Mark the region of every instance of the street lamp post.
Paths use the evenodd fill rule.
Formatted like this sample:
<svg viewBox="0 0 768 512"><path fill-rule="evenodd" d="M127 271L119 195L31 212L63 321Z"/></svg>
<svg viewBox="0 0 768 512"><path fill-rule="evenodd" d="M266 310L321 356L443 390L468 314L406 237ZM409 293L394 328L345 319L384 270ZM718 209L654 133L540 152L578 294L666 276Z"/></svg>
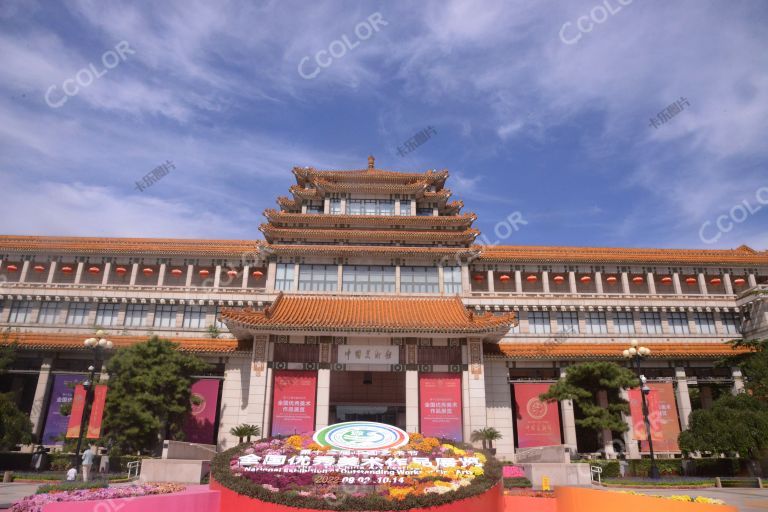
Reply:
<svg viewBox="0 0 768 512"><path fill-rule="evenodd" d="M105 338L103 330L98 330L95 337L89 338L84 340L84 346L93 351L93 359L92 363L88 368L89 372L89 376L87 380L83 382L83 386L86 392L86 396L81 418L79 432L77 440L75 456L76 460L76 470L80 474L81 464L81 460L80 453L84 431L89 414L93 396L95 373L100 353L102 349L111 349L113 346L113 342Z"/></svg>
<svg viewBox="0 0 768 512"><path fill-rule="evenodd" d="M655 457L651 429L647 399L647 395L651 392L647 384L647 380L645 376L641 374L641 359L651 354L651 350L643 346L638 346L638 340L632 340L630 348L624 350L622 355L629 360L631 365L634 362L637 375L641 383L642 412L643 414L650 454L651 463L650 472L650 478L655 479L660 479L660 473L655 461Z"/></svg>

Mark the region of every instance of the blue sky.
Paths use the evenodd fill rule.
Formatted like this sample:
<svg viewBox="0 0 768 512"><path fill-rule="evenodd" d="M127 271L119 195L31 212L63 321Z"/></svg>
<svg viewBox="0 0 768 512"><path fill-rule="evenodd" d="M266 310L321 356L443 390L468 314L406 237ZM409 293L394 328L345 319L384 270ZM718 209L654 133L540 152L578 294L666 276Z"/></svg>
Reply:
<svg viewBox="0 0 768 512"><path fill-rule="evenodd" d="M686 247L768 246L768 2L740 0L694 1L634 0L374 2L32 1L0 1L0 232L8 234L231 238L257 239L263 211L291 186L293 165L338 169L365 168L367 155L374 154L379 168L413 171L448 168L451 189L479 219L476 224L490 241L503 244ZM139 192L134 183L168 159L176 168L148 189ZM63 94L64 82L91 65L99 76L69 96ZM345 37L353 47L321 69L314 57ZM493 228L515 211L528 222L509 237L498 237ZM429 125L437 134L403 157L397 147ZM649 119L684 97L684 110L654 129ZM379 22L369 38L357 37L373 14ZM131 49L114 62L116 46L123 41ZM313 79L302 78L298 65L306 57L303 74L321 70ZM716 228L717 216L726 214L728 232Z"/></svg>

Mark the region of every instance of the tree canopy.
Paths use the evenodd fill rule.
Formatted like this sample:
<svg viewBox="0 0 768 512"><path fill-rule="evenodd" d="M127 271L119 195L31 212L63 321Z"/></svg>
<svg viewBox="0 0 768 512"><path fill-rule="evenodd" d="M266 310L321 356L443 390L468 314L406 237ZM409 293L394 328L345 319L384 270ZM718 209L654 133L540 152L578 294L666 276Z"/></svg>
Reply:
<svg viewBox="0 0 768 512"><path fill-rule="evenodd" d="M629 403L619 395L621 390L639 386L638 380L631 371L613 362L598 361L600 362L586 362L567 367L566 377L561 379L552 385L547 393L541 394L540 399L547 401L572 400L578 413L575 421L578 426L599 432L605 428L615 432L626 432L628 428L620 413L629 414ZM608 407L601 407L597 402L597 395L601 390L606 392L608 403Z"/></svg>
<svg viewBox="0 0 768 512"><path fill-rule="evenodd" d="M108 398L105 411L105 424L106 436L114 441L116 447L126 453L150 453L158 448L164 438L179 439L183 437L182 424L190 408L192 376L204 373L209 366L196 356L178 351L177 344L154 336L147 341L118 350L107 365L110 373Z"/></svg>
<svg viewBox="0 0 768 512"><path fill-rule="evenodd" d="M20 444L27 444L33 442L32 425L28 415L17 408L14 392L0 393L0 450L9 450ZM5 330L0 337L0 375L5 373L15 357L15 344L11 337L10 330Z"/></svg>

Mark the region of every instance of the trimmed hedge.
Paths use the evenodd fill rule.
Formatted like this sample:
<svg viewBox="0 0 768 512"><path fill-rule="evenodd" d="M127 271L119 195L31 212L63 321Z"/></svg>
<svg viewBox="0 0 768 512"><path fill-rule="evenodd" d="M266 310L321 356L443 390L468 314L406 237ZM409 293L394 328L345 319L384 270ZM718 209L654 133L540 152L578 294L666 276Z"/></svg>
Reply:
<svg viewBox="0 0 768 512"><path fill-rule="evenodd" d="M524 477L515 477L513 478L503 478L503 484L505 489L528 488L532 487L532 483L528 479Z"/></svg>
<svg viewBox="0 0 768 512"><path fill-rule="evenodd" d="M263 501L292 507L325 510L406 510L438 506L481 494L500 482L502 478L502 466L500 462L486 453L487 461L484 466L484 475L476 477L470 485L449 493L409 496L402 500L391 501L377 495L361 497L345 496L335 501L300 496L296 491L272 492L246 478L234 476L230 469L230 460L244 452L248 445L244 444L217 454L211 462L211 478L223 486L239 494ZM455 447L473 449L470 445L452 442Z"/></svg>
<svg viewBox="0 0 768 512"><path fill-rule="evenodd" d="M683 474L682 459L656 459L656 464L662 476L679 476ZM629 460L628 475L636 477L649 477L651 464L651 459L640 459L638 460Z"/></svg>
<svg viewBox="0 0 768 512"><path fill-rule="evenodd" d="M620 478L620 465L618 460L582 460L581 462L587 463L591 466L598 466L602 468L601 478Z"/></svg>

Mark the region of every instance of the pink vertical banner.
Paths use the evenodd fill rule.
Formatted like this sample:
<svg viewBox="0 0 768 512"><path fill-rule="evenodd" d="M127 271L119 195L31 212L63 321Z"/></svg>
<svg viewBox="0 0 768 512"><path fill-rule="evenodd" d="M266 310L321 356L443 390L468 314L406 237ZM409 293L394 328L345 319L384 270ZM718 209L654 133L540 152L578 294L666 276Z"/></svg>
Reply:
<svg viewBox="0 0 768 512"><path fill-rule="evenodd" d="M102 423L107 393L107 386L102 384L94 386L94 399L91 409L86 438L90 439L98 439L101 434Z"/></svg>
<svg viewBox="0 0 768 512"><path fill-rule="evenodd" d="M673 385L671 382L648 383L650 391L646 398L648 404L649 420L651 431L651 435L654 445L654 451L661 452L679 452L678 439L680 429ZM641 452L650 452L647 440L647 434L642 409L642 399L639 387L629 390L630 410L633 426L632 430L634 439L641 441Z"/></svg>
<svg viewBox="0 0 768 512"><path fill-rule="evenodd" d="M65 438L78 438L80 434L80 430L82 422L82 417L85 406L86 398L86 391L82 383L75 386L75 392L73 397L69 421Z"/></svg>
<svg viewBox="0 0 768 512"><path fill-rule="evenodd" d="M296 371L287 370L274 372L274 382L271 435L289 435L314 431L316 402L317 372L313 371Z"/></svg>
<svg viewBox="0 0 768 512"><path fill-rule="evenodd" d="M419 373L420 424L420 433L426 436L450 439L457 441L463 441L462 414L462 397L461 374L453 373Z"/></svg>
<svg viewBox="0 0 768 512"><path fill-rule="evenodd" d="M185 441L204 444L215 444L215 424L218 406L220 379L199 379L191 385L191 407L190 412L184 422L183 429Z"/></svg>
<svg viewBox="0 0 768 512"><path fill-rule="evenodd" d="M516 422L519 448L525 448L556 445L561 444L560 420L557 402L547 402L539 400L539 395L547 392L552 384L546 383L514 383L516 410Z"/></svg>

